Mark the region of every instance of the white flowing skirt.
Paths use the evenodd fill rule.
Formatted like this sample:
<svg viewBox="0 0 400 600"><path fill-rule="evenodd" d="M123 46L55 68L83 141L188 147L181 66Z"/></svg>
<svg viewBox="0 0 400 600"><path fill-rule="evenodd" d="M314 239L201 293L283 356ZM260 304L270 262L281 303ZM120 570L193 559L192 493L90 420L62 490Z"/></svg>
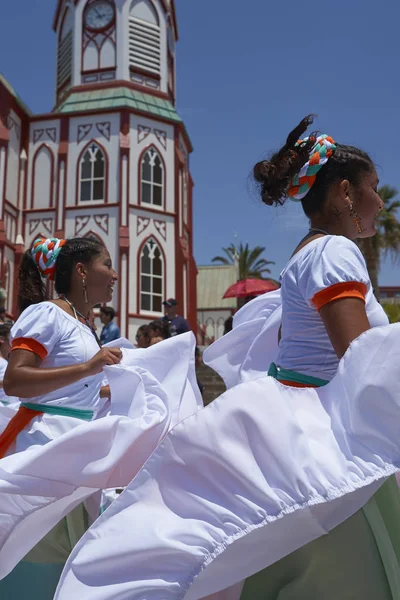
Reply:
<svg viewBox="0 0 400 600"><path fill-rule="evenodd" d="M45 415L35 420L35 433L42 421L43 433L51 440L42 446L36 445L0 460L0 579L6 576L29 551L67 514L81 502L99 490L126 486L132 479L170 429L177 423L200 408L202 403L195 376L194 359L195 338L192 333L187 333L174 340L168 340L145 350L123 350L122 364L105 370L111 389L112 398L109 415L87 423L67 417ZM5 423L12 415L11 411L2 417Z"/></svg>
<svg viewBox="0 0 400 600"><path fill-rule="evenodd" d="M286 387L267 375L269 356L264 364L248 348L260 348L279 325L279 305L278 301L263 317L237 323L231 337L235 344L222 339L230 354L211 351L211 358L233 387L206 408L190 416L174 427L155 451L125 491L96 522L76 546L63 572L55 600L83 597L87 600L196 600L214 594L218 600L238 600L243 580L331 530L355 513L400 466L400 324L368 330L353 342L340 363L337 375L328 385L318 389ZM253 338L246 338L249 329L253 329Z"/></svg>

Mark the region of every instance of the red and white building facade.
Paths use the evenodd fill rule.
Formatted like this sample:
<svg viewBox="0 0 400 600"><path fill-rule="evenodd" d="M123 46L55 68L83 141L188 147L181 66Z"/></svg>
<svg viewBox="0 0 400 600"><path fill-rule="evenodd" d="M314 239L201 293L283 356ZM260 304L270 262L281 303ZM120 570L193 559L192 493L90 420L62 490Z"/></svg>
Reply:
<svg viewBox="0 0 400 600"><path fill-rule="evenodd" d="M192 242L192 181L189 168L189 156L192 149L185 127L175 109L175 47L178 36L174 0L59 0L54 21L57 43L56 103L52 114L32 115L8 83L0 77L0 254L1 278L8 295L7 312L16 317L16 279L19 262L24 251L39 236L51 237L97 236L109 248L120 278L113 301L122 334L133 340L138 326L163 315L162 301L169 297L177 298L181 314L196 328L196 270Z"/></svg>

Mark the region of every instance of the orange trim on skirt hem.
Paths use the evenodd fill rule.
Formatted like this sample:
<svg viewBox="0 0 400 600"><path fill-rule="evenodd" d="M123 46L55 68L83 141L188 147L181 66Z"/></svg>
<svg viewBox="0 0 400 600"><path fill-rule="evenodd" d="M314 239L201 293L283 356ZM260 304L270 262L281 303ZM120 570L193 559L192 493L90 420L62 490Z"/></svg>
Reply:
<svg viewBox="0 0 400 600"><path fill-rule="evenodd" d="M0 459L4 457L12 444L16 439L19 433L21 433L26 426L37 416L38 416L44 413L41 411L37 411L24 407L20 407L15 415L8 424L7 426L0 436Z"/></svg>

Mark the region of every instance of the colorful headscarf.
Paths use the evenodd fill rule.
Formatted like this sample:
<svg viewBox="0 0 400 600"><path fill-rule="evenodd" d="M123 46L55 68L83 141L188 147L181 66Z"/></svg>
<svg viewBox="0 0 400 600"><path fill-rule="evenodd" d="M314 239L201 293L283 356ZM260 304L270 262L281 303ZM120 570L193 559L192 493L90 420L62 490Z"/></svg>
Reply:
<svg viewBox="0 0 400 600"><path fill-rule="evenodd" d="M62 248L65 244L66 240L55 238L37 238L34 243L31 252L32 256L36 263L42 277L54 280L55 267L57 259Z"/></svg>
<svg viewBox="0 0 400 600"><path fill-rule="evenodd" d="M332 155L336 147L334 140L329 136L325 134L316 138L315 142L310 151L310 157L297 175L291 180L288 191L289 198L294 201L300 201L305 197L315 182L317 173ZM312 138L306 138L300 141L296 144L299 145L307 141Z"/></svg>

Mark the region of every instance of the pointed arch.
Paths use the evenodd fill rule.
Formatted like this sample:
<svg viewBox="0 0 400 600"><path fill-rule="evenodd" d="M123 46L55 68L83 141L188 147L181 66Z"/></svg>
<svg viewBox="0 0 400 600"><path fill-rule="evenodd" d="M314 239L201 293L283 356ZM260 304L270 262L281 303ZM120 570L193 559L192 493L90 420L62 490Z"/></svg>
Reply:
<svg viewBox="0 0 400 600"><path fill-rule="evenodd" d="M158 13L156 8L152 0L132 0L130 8L130 16L140 19L140 20L151 24L157 26L161 25L160 24Z"/></svg>
<svg viewBox="0 0 400 600"><path fill-rule="evenodd" d="M145 71L156 76L160 76L161 70L161 32L159 16L156 8L151 0L133 0L130 8L129 17L129 63L131 68Z"/></svg>
<svg viewBox="0 0 400 600"><path fill-rule="evenodd" d="M165 210L166 180L166 169L164 160L161 153L153 143L144 149L139 158L138 171L139 193L139 205L155 207L161 210Z"/></svg>
<svg viewBox="0 0 400 600"><path fill-rule="evenodd" d="M68 6L64 12L59 30L57 58L57 89L59 90L69 84L72 78L73 46L73 17L72 12Z"/></svg>
<svg viewBox="0 0 400 600"><path fill-rule="evenodd" d="M32 163L32 176L31 199L31 208L49 208L53 207L54 175L54 156L52 150L47 144L43 143L35 152Z"/></svg>
<svg viewBox="0 0 400 600"><path fill-rule="evenodd" d="M138 265L137 271L138 275L138 282L137 286L138 292L138 314L147 313L161 315L163 312L162 303L164 299L166 286L166 257L162 245L154 235L150 235L142 243L139 248L137 261Z"/></svg>
<svg viewBox="0 0 400 600"><path fill-rule="evenodd" d="M77 237L88 238L92 238L102 244L105 248L107 247L102 237L97 233L92 230L90 230Z"/></svg>
<svg viewBox="0 0 400 600"><path fill-rule="evenodd" d="M100 203L102 202L107 203L108 199L108 181L109 163L108 154L103 145L93 138L82 150L78 158L77 167L77 193L78 203L84 203L93 202Z"/></svg>

